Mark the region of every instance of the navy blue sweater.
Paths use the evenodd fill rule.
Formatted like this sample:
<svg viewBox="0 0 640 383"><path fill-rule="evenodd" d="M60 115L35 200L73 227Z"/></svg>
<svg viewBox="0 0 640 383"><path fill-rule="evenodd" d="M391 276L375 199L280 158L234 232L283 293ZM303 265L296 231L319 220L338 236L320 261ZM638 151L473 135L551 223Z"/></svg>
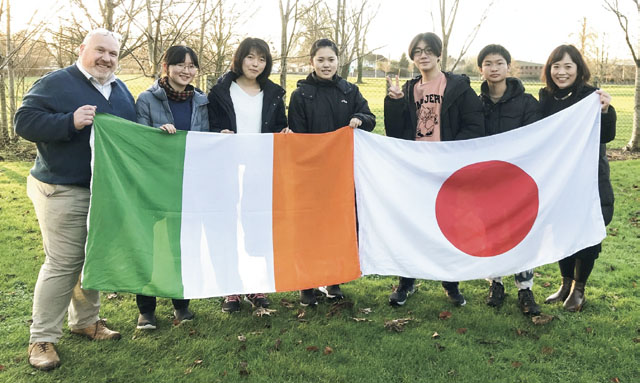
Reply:
<svg viewBox="0 0 640 383"><path fill-rule="evenodd" d="M31 175L44 183L89 186L91 176L90 163L91 155L89 141L91 125L79 131L74 128L73 114L81 105L97 105L97 113L108 113L136 122L136 115L133 97L123 82L119 80L113 83L110 97L108 101L79 70L76 64L50 73L37 80L24 98L21 106L16 113L14 126L17 134L37 144L37 155L34 166L31 170Z"/></svg>

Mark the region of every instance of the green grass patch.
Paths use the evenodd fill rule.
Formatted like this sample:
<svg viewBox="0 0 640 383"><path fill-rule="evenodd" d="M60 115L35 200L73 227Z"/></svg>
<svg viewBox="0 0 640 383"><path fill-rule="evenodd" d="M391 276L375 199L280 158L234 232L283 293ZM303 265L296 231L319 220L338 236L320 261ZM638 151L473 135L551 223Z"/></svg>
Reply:
<svg viewBox="0 0 640 383"><path fill-rule="evenodd" d="M640 190L637 176L640 172L640 160L612 162L612 178L616 195L616 214L608 230L609 236L587 287L587 302L583 312L572 314L557 306L543 305L543 312L555 318L547 325L535 325L517 309L517 292L510 277L506 278L507 299L503 307L497 310L484 305L489 283L481 280L460 283L469 304L455 309L447 301L438 282L422 281L418 291L402 308L394 309L386 303L395 278L371 276L344 285L343 289L352 305L336 306L324 301L316 308L306 308L301 318L296 292L270 295L275 314L262 317L252 316L247 304L240 313L229 315L221 313L220 299L192 300L196 320L176 327L171 322L172 307L168 299L159 299L157 312L159 328L151 333L135 330L137 311L133 294L119 294L110 300L104 292L101 316L108 318L110 327L123 332L121 341L91 342L66 331L57 348L64 364L49 374L33 370L26 361L33 290L39 269L44 259L39 229L31 203L25 194L26 178L31 162L0 162L0 382L168 382L183 381L206 382L385 382L634 382L640 381L640 260ZM536 269L534 293L539 303L556 290L560 278L556 264ZM385 329L384 321L410 317L402 333ZM442 311L452 312L449 319L438 319Z"/></svg>

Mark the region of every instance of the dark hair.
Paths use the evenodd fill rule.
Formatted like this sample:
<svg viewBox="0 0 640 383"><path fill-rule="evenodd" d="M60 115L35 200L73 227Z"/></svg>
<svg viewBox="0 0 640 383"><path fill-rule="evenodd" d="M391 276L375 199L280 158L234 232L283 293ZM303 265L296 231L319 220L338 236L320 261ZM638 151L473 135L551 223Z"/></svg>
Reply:
<svg viewBox="0 0 640 383"><path fill-rule="evenodd" d="M511 56L507 49L500 45L496 44L491 44L486 46L482 49L478 55L477 59L477 63L478 67L482 67L482 63L486 57L491 54L496 54L501 56L506 60L507 65L511 65Z"/></svg>
<svg viewBox="0 0 640 383"><path fill-rule="evenodd" d="M325 47L331 48L338 57L339 55L339 51L337 46L334 42L329 39L323 38L324 39L319 39L314 42L311 46L310 51L310 59L312 60L315 56L318 50Z"/></svg>
<svg viewBox="0 0 640 383"><path fill-rule="evenodd" d="M440 38L436 34L431 32L417 34L412 40L409 46L409 58L413 61L413 51L422 40L426 44L428 49L434 53L436 57L440 57L442 53L442 42Z"/></svg>
<svg viewBox="0 0 640 383"><path fill-rule="evenodd" d="M579 87L587 83L590 78L590 72L579 50L574 45L560 45L552 51L544 67L542 77L542 81L546 83L545 89L550 92L554 92L558 90L557 86L553 81L551 74L551 68L553 64L561 60L565 54L568 54L572 61L576 64L577 70L577 76L574 84Z"/></svg>
<svg viewBox="0 0 640 383"><path fill-rule="evenodd" d="M164 54L162 58L162 62L167 65L174 65L184 63L187 54L189 55L193 64L197 68L199 68L198 57L194 50L189 47L181 45L171 46Z"/></svg>
<svg viewBox="0 0 640 383"><path fill-rule="evenodd" d="M268 44L262 39L249 37L244 39L239 45L234 53L232 61L231 70L238 75L243 75L242 68L242 61L250 54L253 49L258 55L264 56L266 63L264 70L256 79L261 86L265 84L271 73L273 62Z"/></svg>

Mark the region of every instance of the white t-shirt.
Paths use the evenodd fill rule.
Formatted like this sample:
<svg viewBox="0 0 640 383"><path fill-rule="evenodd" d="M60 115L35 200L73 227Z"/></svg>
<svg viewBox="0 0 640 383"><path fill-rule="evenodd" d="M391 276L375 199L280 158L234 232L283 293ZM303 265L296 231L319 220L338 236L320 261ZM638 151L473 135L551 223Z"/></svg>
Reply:
<svg viewBox="0 0 640 383"><path fill-rule="evenodd" d="M230 88L230 93L236 116L237 134L253 133L261 133L263 96L264 96L263 91L260 91L256 96L251 96L244 91L236 82L232 82Z"/></svg>

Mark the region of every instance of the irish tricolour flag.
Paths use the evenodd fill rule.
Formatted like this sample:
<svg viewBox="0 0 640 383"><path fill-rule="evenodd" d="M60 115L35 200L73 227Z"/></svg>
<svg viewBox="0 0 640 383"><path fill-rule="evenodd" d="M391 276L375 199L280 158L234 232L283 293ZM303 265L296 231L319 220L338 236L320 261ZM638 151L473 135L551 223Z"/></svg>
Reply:
<svg viewBox="0 0 640 383"><path fill-rule="evenodd" d="M108 115L97 115L92 134L93 158L92 196L88 222L89 230L82 286L92 289L132 292L155 296L195 298L242 293L285 291L343 282L361 276L357 250L353 171L353 133L349 128L325 135L270 134L236 135L178 131L174 136Z"/></svg>
<svg viewBox="0 0 640 383"><path fill-rule="evenodd" d="M348 128L321 135L283 134L232 135L192 132L171 135L107 115L97 115L92 132L93 162L92 192L83 286L90 289L133 292L153 296L196 298L233 294L295 290L345 282L370 273L452 281L507 275L556 261L599 242L606 236L598 196L599 97L594 94L579 103L539 122L500 135L456 142L415 142L399 140ZM356 204L359 229L356 235Z"/></svg>

